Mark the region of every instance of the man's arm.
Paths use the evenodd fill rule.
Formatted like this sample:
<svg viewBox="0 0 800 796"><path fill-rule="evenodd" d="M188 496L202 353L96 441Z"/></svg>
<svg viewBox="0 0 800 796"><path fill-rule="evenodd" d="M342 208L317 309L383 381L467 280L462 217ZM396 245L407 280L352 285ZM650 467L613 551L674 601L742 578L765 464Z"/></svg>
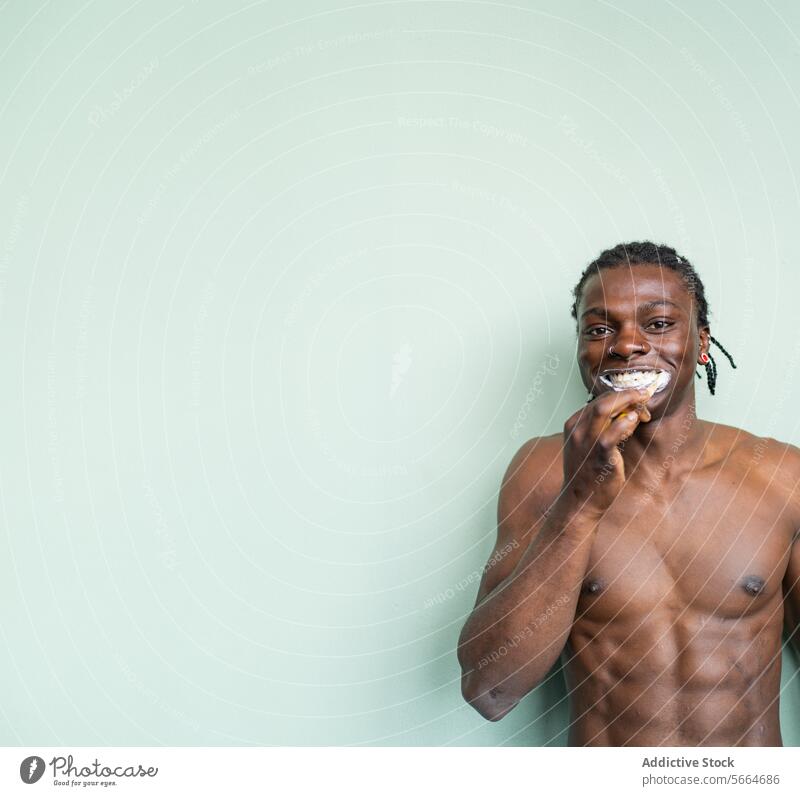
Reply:
<svg viewBox="0 0 800 796"><path fill-rule="evenodd" d="M800 529L793 537L788 567L783 580L784 610L784 627L791 643L800 658Z"/></svg>
<svg viewBox="0 0 800 796"><path fill-rule="evenodd" d="M620 494L625 483L625 465L617 446L634 432L639 422L651 419L646 404L656 387L606 392L574 413L564 424L560 458L551 439L526 444L515 457L502 484L498 554L509 540L519 538L524 551L510 573L502 577L511 563L490 568L481 589L483 595L466 622L459 640L458 657L462 670L462 694L486 719L497 720L510 711L528 692L543 680L561 653L570 632L599 520ZM561 478L556 477L557 490L543 488L542 474L552 474L553 461L561 458ZM550 506L543 494L557 495ZM527 500L530 507L517 510Z"/></svg>
<svg viewBox="0 0 800 796"><path fill-rule="evenodd" d="M551 438L534 438L525 443L516 453L506 471L501 484L497 506L497 536L494 548L484 569L475 602L476 607L503 581L513 572L535 532L539 531L539 524L557 493L561 482L560 464L553 455L556 445Z"/></svg>
<svg viewBox="0 0 800 796"><path fill-rule="evenodd" d="M524 445L514 457L504 477L499 496L497 542L484 571L475 606L462 631L459 641L458 656L462 669L462 693L467 701L487 719L495 721L506 715L524 696L544 679L561 652L571 629L582 582L587 568L593 535L599 516L590 510L582 512L576 502L560 497L549 504L559 492L562 480L560 462L554 461L552 441L532 440Z"/></svg>
<svg viewBox="0 0 800 796"><path fill-rule="evenodd" d="M797 529L792 537L787 568L783 580L784 628L791 644L800 658L800 449L793 445L780 442L778 467L781 475L786 474L787 481L784 481L789 492L788 501L791 506L790 516Z"/></svg>

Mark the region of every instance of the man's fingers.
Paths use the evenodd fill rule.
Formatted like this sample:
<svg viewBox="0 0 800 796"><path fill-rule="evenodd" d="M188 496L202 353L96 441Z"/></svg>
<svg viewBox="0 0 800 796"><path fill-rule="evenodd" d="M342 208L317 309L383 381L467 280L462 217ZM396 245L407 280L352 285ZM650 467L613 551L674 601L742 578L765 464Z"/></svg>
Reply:
<svg viewBox="0 0 800 796"><path fill-rule="evenodd" d="M621 391L605 392L593 401L586 405L586 408L597 413L605 414L623 408L629 403L636 400L647 401L653 394L650 389L629 388Z"/></svg>
<svg viewBox="0 0 800 796"><path fill-rule="evenodd" d="M634 388L617 392L604 394L587 406L592 413L588 420L590 433L597 436L604 431L612 420L628 409L632 409L638 404L643 404L651 397L652 393Z"/></svg>
<svg viewBox="0 0 800 796"><path fill-rule="evenodd" d="M642 421L647 422L651 420L651 415L646 405L655 392L657 386L655 382L653 384L645 388L642 392L644 393L640 402L636 404L636 408Z"/></svg>
<svg viewBox="0 0 800 796"><path fill-rule="evenodd" d="M645 389L631 388L621 391L606 392L583 406L567 420L564 426L564 431L567 436L571 436L576 429L582 430L590 436L596 438L607 429L612 421L627 410L636 408L642 421L647 422L652 418L645 405L652 396L656 388L655 384Z"/></svg>
<svg viewBox="0 0 800 796"><path fill-rule="evenodd" d="M608 450L612 450L617 444L631 435L637 426L641 419L639 415L636 411L632 410L628 412L622 412L613 420L609 426L598 438L598 444Z"/></svg>

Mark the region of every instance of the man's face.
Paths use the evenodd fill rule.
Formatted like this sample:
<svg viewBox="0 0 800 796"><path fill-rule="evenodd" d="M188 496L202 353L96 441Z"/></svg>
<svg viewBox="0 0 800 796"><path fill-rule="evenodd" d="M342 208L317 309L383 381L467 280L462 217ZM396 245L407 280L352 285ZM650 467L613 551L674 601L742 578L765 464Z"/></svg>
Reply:
<svg viewBox="0 0 800 796"><path fill-rule="evenodd" d="M614 390L599 377L606 373L605 379L618 378L620 373L629 370L651 371L658 370L666 371L670 377L668 385L654 395L647 404L653 416L663 413L669 403L674 407L686 397L693 395L695 372L700 351L708 351L708 328L698 330L693 299L682 277L673 270L649 264L617 267L603 270L589 278L584 286L578 306L578 362L584 386L595 395Z"/></svg>

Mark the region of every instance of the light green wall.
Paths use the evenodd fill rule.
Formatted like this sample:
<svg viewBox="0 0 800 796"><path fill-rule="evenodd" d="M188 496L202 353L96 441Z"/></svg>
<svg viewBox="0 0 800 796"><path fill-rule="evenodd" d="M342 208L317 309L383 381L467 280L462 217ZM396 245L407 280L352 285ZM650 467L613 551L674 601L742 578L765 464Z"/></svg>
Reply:
<svg viewBox="0 0 800 796"><path fill-rule="evenodd" d="M561 680L533 694L502 722L491 725L461 701L454 647L494 540L497 487L507 462L526 437L557 431L585 397L575 369L569 291L586 261L618 241L646 238L669 242L696 263L710 296L712 329L740 363L735 373L721 359L718 397L699 391L700 416L800 444L794 405L798 296L797 61L800 8L794 2L362 2L161 2L29 3L13 0L0 7L0 318L4 423L0 461L1 744L51 745L384 744L562 744L565 715ZM800 744L800 682L787 662L783 711L786 744Z"/></svg>

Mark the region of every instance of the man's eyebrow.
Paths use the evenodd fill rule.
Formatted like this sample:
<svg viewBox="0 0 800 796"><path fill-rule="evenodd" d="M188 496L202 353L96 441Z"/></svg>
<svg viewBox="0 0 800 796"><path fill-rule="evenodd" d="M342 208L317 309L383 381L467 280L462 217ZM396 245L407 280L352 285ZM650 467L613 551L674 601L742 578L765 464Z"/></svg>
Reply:
<svg viewBox="0 0 800 796"><path fill-rule="evenodd" d="M590 307L582 313L580 317L581 319L588 315L593 314L603 316L607 316L607 310L603 307Z"/></svg>
<svg viewBox="0 0 800 796"><path fill-rule="evenodd" d="M644 312L663 306L670 306L681 311L685 311L683 307L676 303L666 299L661 299L647 302L639 306L639 311Z"/></svg>
<svg viewBox="0 0 800 796"><path fill-rule="evenodd" d="M638 312L646 312L664 306L670 306L683 312L684 310L681 306L676 303L666 299L648 301L638 306ZM607 317L608 313L607 308L598 306L594 307L590 307L581 314L581 319L590 314L595 314L600 316Z"/></svg>

